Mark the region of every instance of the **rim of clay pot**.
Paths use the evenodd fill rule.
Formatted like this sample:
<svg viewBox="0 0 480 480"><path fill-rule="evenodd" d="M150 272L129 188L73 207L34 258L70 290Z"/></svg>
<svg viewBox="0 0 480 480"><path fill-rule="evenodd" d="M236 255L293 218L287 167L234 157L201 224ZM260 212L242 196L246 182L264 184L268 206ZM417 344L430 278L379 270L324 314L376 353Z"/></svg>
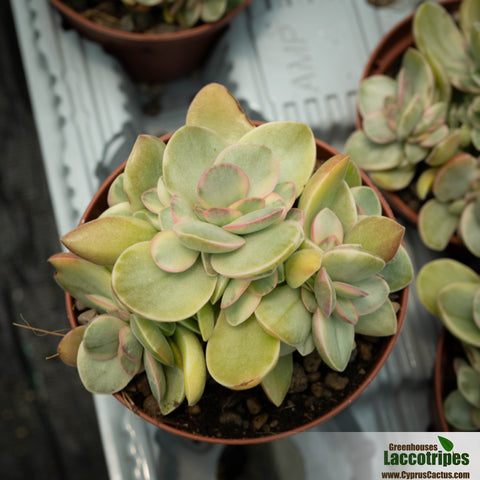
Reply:
<svg viewBox="0 0 480 480"><path fill-rule="evenodd" d="M408 47L413 46L414 42L412 31L412 24L415 13L414 12L396 25L384 35L371 54L362 74L361 81L365 80L368 77L377 74L388 74L389 71L395 71L396 67L400 64L402 56ZM418 213L405 203L399 195L393 192L381 188L382 193L386 198L394 210L398 214L411 223L416 225L418 222ZM450 12L457 10L461 0L443 0L438 3L443 6ZM362 129L362 119L357 109L357 128ZM457 235L453 235L450 241L458 246L461 242Z"/></svg>
<svg viewBox="0 0 480 480"><path fill-rule="evenodd" d="M217 30L228 24L235 16L249 4L253 0L245 0L238 6L229 12L216 22L207 23L170 33L150 33L128 32L105 26L99 24L87 19L79 13L67 5L61 0L49 0L52 5L62 13L65 17L74 19L78 23L87 28L95 30L101 34L115 37L134 42L157 41L161 39L165 41L176 41L180 39L193 37L207 30Z"/></svg>
<svg viewBox="0 0 480 480"><path fill-rule="evenodd" d="M400 292L400 307L397 314L397 331L393 336L380 338L383 343L378 354L377 362L352 394L326 413L312 421L290 430L274 434L267 434L261 437L235 438L222 438L210 437L178 429L153 418L140 409L135 408L133 412L150 423L166 431L191 440L221 444L240 445L262 443L280 439L305 431L330 419L354 402L376 376L389 356L399 336L403 326L406 313L409 290L409 285ZM92 199L81 218L79 225L98 217L106 208L108 189L113 181L124 169L126 161L113 171L100 187ZM372 188L378 196L385 216L394 218L392 210L378 189L363 171L361 173L363 184ZM326 160L340 152L320 140L316 139L317 153L317 160ZM66 305L70 324L72 328L78 325L75 317L74 306L74 301L71 295L66 292ZM132 411L132 407L123 396L121 391L113 395L118 400L126 407ZM162 141L167 142L174 133L170 133L160 137ZM253 123L257 126L263 123L255 121Z"/></svg>
<svg viewBox="0 0 480 480"><path fill-rule="evenodd" d="M434 370L433 409L433 414L434 428L439 429L445 432L451 431L449 427L445 417L443 404L445 393L445 386L444 382L448 359L446 353L447 330L444 328L442 331L438 341L436 353L436 358Z"/></svg>

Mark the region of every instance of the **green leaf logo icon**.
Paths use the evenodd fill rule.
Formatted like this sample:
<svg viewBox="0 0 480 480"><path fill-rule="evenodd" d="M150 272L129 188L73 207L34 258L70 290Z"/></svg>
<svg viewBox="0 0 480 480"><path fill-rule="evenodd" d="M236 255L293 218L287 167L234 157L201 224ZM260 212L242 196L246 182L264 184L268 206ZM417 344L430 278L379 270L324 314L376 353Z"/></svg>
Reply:
<svg viewBox="0 0 480 480"><path fill-rule="evenodd" d="M454 445L453 442L452 442L446 438L441 436L438 436L438 439L443 448L448 452L449 452L453 449Z"/></svg>

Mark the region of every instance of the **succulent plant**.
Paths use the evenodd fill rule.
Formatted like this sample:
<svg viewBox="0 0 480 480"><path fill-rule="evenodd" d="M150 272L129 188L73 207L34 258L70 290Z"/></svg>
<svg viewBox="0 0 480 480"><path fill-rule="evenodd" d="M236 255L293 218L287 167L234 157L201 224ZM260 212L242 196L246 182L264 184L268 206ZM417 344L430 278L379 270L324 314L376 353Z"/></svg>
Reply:
<svg viewBox="0 0 480 480"><path fill-rule="evenodd" d="M287 284L294 288L300 288L302 299L307 310L312 313L312 334L313 342L325 362L334 370L343 371L349 361L351 352L355 345L354 338L355 333L376 336L386 336L394 334L397 328L396 308L389 298L390 293L404 288L413 278L413 269L405 249L401 243L405 227L384 216L376 192L369 187L360 185L357 179L348 174L351 165L348 155L337 155L322 165L311 178L300 198L298 206L304 213L304 229L306 238L303 244L285 263L285 275Z"/></svg>
<svg viewBox="0 0 480 480"><path fill-rule="evenodd" d="M205 23L211 23L217 21L221 18L228 12L242 3L242 0L121 0L125 5L131 6L139 5L143 7L163 7L163 17L167 23L175 23L185 28L189 28L194 26L200 22Z"/></svg>
<svg viewBox="0 0 480 480"><path fill-rule="evenodd" d="M426 201L419 210L418 227L421 238L425 245L434 250L443 250L450 240L453 234L457 232L464 245L476 256L480 256L480 166L479 159L466 152L460 152L455 155L444 164L440 166L427 169L422 173L417 182L417 193L419 198Z"/></svg>
<svg viewBox="0 0 480 480"><path fill-rule="evenodd" d="M462 0L459 7L458 22L443 6L431 1L421 4L416 11L413 23L413 30L415 45L422 51L434 68L437 75L448 78L449 82L457 89L463 92L474 93L480 93L480 78L477 73L480 66L480 11L480 0Z"/></svg>
<svg viewBox="0 0 480 480"><path fill-rule="evenodd" d="M395 191L406 187L413 180L419 164L424 163L435 165L444 161L456 151L460 143L460 131L450 131L446 122L449 91L438 87L434 73L426 59L417 49L409 48L403 56L401 67L395 79L385 75L375 75L368 77L361 83L358 93L358 109L362 119L362 129L353 133L347 141L345 151L359 167L367 171L376 184L388 190Z"/></svg>
<svg viewBox="0 0 480 480"><path fill-rule="evenodd" d="M172 134L167 143L149 135L139 136L121 174L112 182L108 194L108 208L96 219L83 224L62 237L62 243L71 251L50 257L58 284L93 313L93 320L72 330L62 341L58 350L68 363L75 364L87 389L101 394L121 390L137 373L144 371L163 415L175 409L186 398L191 406L202 397L208 372L217 383L232 389L246 389L260 384L273 404L280 405L290 385L294 350L305 356L316 348L331 368L343 371L354 347L354 332L382 336L396 332L396 313L388 294L405 287L412 279L412 266L402 243L403 227L381 215L380 203L373 189L361 186L360 176L344 154L326 161L314 175L317 148L311 129L299 122L273 122L254 126L233 96L222 85L209 84L196 95L189 108L185 125Z"/></svg>
<svg viewBox="0 0 480 480"><path fill-rule="evenodd" d="M417 277L417 289L420 300L427 310L439 318L448 331L458 340L462 343L470 365L463 360L456 360L454 366L457 376L458 389L449 394L445 400L445 414L448 422L452 425L463 430L474 430L480 428L480 279L474 270L458 261L446 258L442 258L432 261L423 266Z"/></svg>
<svg viewBox="0 0 480 480"><path fill-rule="evenodd" d="M463 0L459 5L458 21L441 5L431 2L426 2L419 7L414 17L413 30L416 45L425 55L434 69L437 76L445 86L449 82L453 88L453 93L449 107L449 126L462 129L462 142L464 147L471 143L476 150L480 151L480 124L478 120L480 85L480 78L477 73L480 66L480 23L480 0Z"/></svg>
<svg viewBox="0 0 480 480"><path fill-rule="evenodd" d="M448 394L444 401L444 411L445 417L448 423L459 430L468 431L475 431L480 430L480 349L464 344L463 345L468 361L462 358L456 358L453 365L456 376L457 388Z"/></svg>

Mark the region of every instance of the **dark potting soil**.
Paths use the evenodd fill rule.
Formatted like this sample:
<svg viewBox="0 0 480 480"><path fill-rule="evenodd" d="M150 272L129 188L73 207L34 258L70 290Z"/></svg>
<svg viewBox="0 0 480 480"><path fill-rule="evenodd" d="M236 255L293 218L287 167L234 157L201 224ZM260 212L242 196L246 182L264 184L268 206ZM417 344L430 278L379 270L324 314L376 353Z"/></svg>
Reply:
<svg viewBox="0 0 480 480"><path fill-rule="evenodd" d="M355 335L356 346L352 353L348 366L343 372L335 372L324 363L316 351L304 357L297 352L293 354L293 372L289 391L279 408L270 402L260 386L246 390L234 391L217 384L207 373L207 382L203 396L197 404L189 407L185 400L176 410L165 416L161 414L158 404L151 392L145 373L138 374L124 390L120 392L125 402L134 413L142 412L161 424L165 424L173 428L204 437L234 439L256 438L277 434L301 427L328 413L355 392L375 366L390 337L384 338ZM76 302L74 312L79 324L89 323L97 313L93 310L85 310ZM399 297L395 293L390 295L390 300L395 303Z"/></svg>
<svg viewBox="0 0 480 480"><path fill-rule="evenodd" d="M185 402L173 412L166 416L161 415L158 405L150 391L145 374L138 375L123 392L128 402L132 402L135 406L157 421L183 431L208 437L237 439L244 438L253 438L281 433L307 424L330 411L356 390L374 366L382 349L383 341L378 338L357 336L355 349L347 369L340 373L335 372L323 363L316 351L305 357L301 357L298 353L294 353L294 369L289 392L281 405L277 407L270 402L260 386L247 390L235 391L224 388L208 377L204 395L196 405L189 407Z"/></svg>
<svg viewBox="0 0 480 480"><path fill-rule="evenodd" d="M177 25L168 23L164 20L163 11L163 7L159 6L148 7L141 5L129 6L125 5L119 0L62 0L62 2L89 20L103 26L127 32L144 33L171 33L185 29Z"/></svg>

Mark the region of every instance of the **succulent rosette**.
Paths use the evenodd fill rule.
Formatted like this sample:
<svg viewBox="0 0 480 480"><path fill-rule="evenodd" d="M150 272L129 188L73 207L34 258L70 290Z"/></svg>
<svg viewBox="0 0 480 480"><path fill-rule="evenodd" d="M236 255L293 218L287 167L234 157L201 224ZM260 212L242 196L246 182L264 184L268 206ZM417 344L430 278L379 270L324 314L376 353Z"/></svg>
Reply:
<svg viewBox="0 0 480 480"><path fill-rule="evenodd" d="M435 316L439 317L445 327L462 345L465 352L466 359L458 358L453 362L457 380L457 389L452 391L444 400L444 410L446 418L449 424L462 430L480 430L480 280L477 273L471 268L456 260L445 258L441 258L432 261L423 266L417 277L417 290L420 300L427 310Z"/></svg>
<svg viewBox="0 0 480 480"><path fill-rule="evenodd" d="M343 371L346 367L355 344L355 333L377 336L390 336L397 330L396 307L389 297L390 293L403 289L413 279L413 269L407 253L401 242L405 229L393 220L382 215L381 205L374 190L369 187L360 185L355 177L349 177L349 156L337 155L321 166L312 177L300 198L299 206L305 213L304 228L306 239L300 248L285 263L285 273L287 284L294 288L300 288L304 305L313 316L312 325L312 340L324 361L334 370Z"/></svg>
<svg viewBox="0 0 480 480"><path fill-rule="evenodd" d="M425 245L434 250L441 251L447 246L453 234L457 233L468 250L476 256L480 256L480 167L479 158L465 152L460 152L453 156L443 165L426 169L420 176L417 183L417 192L420 199L425 201L419 212L418 227L421 238Z"/></svg>
<svg viewBox="0 0 480 480"><path fill-rule="evenodd" d="M358 93L358 107L362 120L362 129L353 133L347 141L345 150L359 167L367 171L376 184L388 190L394 191L404 188L414 179L418 166L423 162L435 165L442 162L456 151L460 144L461 136L459 131L449 129L446 122L449 90L439 88L433 70L424 55L414 48L409 48L403 56L400 70L395 79L385 75L375 75L368 77L361 83Z"/></svg>
<svg viewBox="0 0 480 480"><path fill-rule="evenodd" d="M76 299L93 311L93 320L72 330L60 344L61 357L76 365L85 387L92 392L109 393L123 389L137 373L144 371L163 415L172 411L186 398L191 406L201 398L208 374L221 385L233 389L246 389L260 384L273 404L280 405L289 389L293 365L293 351L305 356L316 348L328 364L336 370L344 370L354 344L354 334L391 335L396 331L396 315L388 294L406 286L412 277L411 264L401 243L404 228L382 216L376 192L361 185L359 173L344 155L326 161L312 177L316 159L316 143L311 129L300 122L275 122L253 125L232 95L222 85L209 84L198 93L187 110L186 124L171 135L166 143L149 135L139 136L121 174L115 178L108 191L108 207L97 219L88 221L62 237L62 242L71 252L51 256L57 282ZM350 189L346 179L356 186Z"/></svg>
<svg viewBox="0 0 480 480"><path fill-rule="evenodd" d="M431 1L426 2L419 6L414 17L413 30L415 44L424 54L435 69L437 75L447 79L455 88L462 92L475 94L480 93L480 77L478 73L480 64L480 9L480 0L461 0L458 15L458 22L443 6Z"/></svg>

